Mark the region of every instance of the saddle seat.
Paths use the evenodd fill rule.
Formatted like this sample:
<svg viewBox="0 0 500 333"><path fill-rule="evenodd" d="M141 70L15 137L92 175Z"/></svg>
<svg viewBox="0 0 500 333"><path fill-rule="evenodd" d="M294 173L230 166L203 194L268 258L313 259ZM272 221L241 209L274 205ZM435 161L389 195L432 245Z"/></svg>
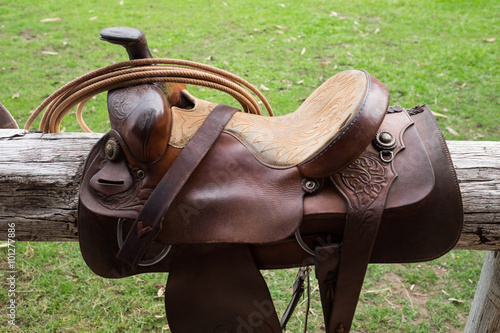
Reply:
<svg viewBox="0 0 500 333"><path fill-rule="evenodd" d="M351 162L365 149L376 133L383 119L388 102L389 95L385 87L378 80L361 70L350 70L338 74L330 78L314 91L295 112L283 116L269 117L239 112L235 114L226 126L224 132L230 134L243 144L260 163L269 167L279 169L297 167L304 176L316 178L330 176ZM192 103L193 107L188 109L172 107L172 133L168 144L177 148L184 148L216 104L197 99L184 90L184 97Z"/></svg>

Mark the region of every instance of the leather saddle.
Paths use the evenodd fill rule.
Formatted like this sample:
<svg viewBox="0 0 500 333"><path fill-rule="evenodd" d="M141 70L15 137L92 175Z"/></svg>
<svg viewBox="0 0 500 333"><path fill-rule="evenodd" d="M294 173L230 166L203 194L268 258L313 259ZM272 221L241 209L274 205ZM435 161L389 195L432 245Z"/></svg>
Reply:
<svg viewBox="0 0 500 333"><path fill-rule="evenodd" d="M291 303L280 322L260 270L314 266L319 283L326 332L349 332L368 263L420 262L437 258L453 248L460 235L463 221L462 203L455 173L444 139L428 106L411 108L389 107L389 92L381 82L363 70L349 70L335 75L318 87L295 112L283 116L269 117L241 112L231 107L211 103L194 97L181 85L166 86L156 83L140 84L108 91L108 108L111 130L94 146L87 159L81 181L78 220L80 248L86 263L98 275L108 278L119 278L149 272L169 272L166 293L167 318L172 332L279 332L284 329L302 289L297 286ZM125 46L131 58L151 57L143 35L135 29L115 28L102 31L103 39Z"/></svg>

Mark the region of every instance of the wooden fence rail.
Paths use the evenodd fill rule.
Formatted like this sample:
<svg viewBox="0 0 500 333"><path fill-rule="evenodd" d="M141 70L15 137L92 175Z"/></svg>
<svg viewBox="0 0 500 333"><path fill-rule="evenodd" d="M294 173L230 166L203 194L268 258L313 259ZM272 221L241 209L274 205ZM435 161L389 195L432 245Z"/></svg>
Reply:
<svg viewBox="0 0 500 333"><path fill-rule="evenodd" d="M6 240L7 221L16 223L16 238L23 241L72 241L77 240L76 211L79 180L84 161L89 151L102 134L67 133L63 134L49 134L0 129L0 240ZM500 250L500 142L483 142L449 141L448 144L459 180L464 204L465 218L464 230L456 248L479 250Z"/></svg>
<svg viewBox="0 0 500 333"><path fill-rule="evenodd" d="M91 148L103 134L68 133L64 134L48 134L15 130L0 129L0 240L7 240L8 223L16 223L16 241L77 241L76 213L79 181L85 159ZM451 156L457 172L464 205L464 230L456 248L464 249L496 251L487 254L478 288L466 328L466 332L500 332L500 240L500 142L448 141Z"/></svg>

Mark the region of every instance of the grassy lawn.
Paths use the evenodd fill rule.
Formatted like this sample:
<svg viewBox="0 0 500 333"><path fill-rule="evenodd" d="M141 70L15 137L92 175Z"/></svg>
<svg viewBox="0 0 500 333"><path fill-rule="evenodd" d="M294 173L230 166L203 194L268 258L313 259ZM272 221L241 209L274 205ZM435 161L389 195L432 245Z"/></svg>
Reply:
<svg viewBox="0 0 500 333"><path fill-rule="evenodd" d="M153 56L185 59L206 63L231 71L261 88L277 114L292 112L323 81L340 71L355 68L365 69L386 84L391 92L391 104L408 107L427 103L437 114L438 122L448 140L499 140L500 134L498 45L500 4L496 1L438 1L358 0L341 2L328 0L226 1L197 0L175 1L48 1L0 1L0 100L13 114L19 125L23 126L30 113L50 94L65 83L96 68L127 59L124 49L99 41L99 31L109 26L133 26L145 31ZM17 325L13 332L168 332L161 291L168 276L160 274L147 274L120 280L106 280L92 274L83 261L76 243L19 243L17 260L19 268ZM430 263L370 266L355 319L354 332L462 332L481 270L483 252L454 251ZM295 271L264 271L280 313L286 308ZM96 133L108 131L105 94L88 103L84 117ZM0 290L0 331L8 330L4 313L8 298L5 286L6 250L0 247L0 267L2 283ZM323 321L316 289L308 326L310 332L319 332ZM235 105L229 97L203 88L191 87L190 91L201 98ZM288 328L291 333L299 331L303 321L304 303ZM64 122L65 131L79 130L73 117Z"/></svg>

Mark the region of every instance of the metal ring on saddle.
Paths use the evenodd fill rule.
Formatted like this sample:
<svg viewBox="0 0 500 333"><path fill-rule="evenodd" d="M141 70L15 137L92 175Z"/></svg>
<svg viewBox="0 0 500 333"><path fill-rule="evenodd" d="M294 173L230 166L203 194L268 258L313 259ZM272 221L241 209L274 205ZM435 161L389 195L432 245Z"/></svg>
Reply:
<svg viewBox="0 0 500 333"><path fill-rule="evenodd" d="M301 236L300 231L298 228L295 233L295 236L298 243L303 250L309 254L313 256L315 256L315 254L313 250L304 242Z"/></svg>
<svg viewBox="0 0 500 333"><path fill-rule="evenodd" d="M145 260L141 260L138 265L139 266L151 266L159 262L164 259L169 252L172 246L172 245L169 244L165 246L165 247L157 256L151 259ZM124 241L123 240L123 222L126 220L123 218L119 218L117 224L117 240L120 250L122 246Z"/></svg>
<svg viewBox="0 0 500 333"><path fill-rule="evenodd" d="M397 146L397 140L394 134L389 131L385 130L380 130L382 131L378 131L373 141L373 143L378 150L379 148L380 154L380 159L385 162L388 163L392 161L394 157L392 150Z"/></svg>

